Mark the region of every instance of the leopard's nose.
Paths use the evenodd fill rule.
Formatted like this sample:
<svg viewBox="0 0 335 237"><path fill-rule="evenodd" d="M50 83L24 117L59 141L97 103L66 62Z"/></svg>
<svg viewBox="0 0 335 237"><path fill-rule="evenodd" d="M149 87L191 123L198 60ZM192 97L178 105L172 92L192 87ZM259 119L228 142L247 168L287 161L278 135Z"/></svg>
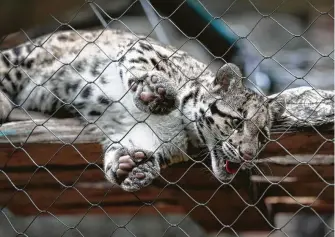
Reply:
<svg viewBox="0 0 335 237"><path fill-rule="evenodd" d="M252 160L253 158L253 154L251 153L246 152L242 154L244 155L242 156L244 160Z"/></svg>

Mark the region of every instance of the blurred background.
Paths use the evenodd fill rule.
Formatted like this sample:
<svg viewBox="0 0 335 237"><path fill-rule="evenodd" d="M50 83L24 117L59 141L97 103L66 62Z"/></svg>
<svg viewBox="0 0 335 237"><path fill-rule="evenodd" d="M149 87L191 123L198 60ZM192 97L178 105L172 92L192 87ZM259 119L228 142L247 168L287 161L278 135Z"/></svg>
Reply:
<svg viewBox="0 0 335 237"><path fill-rule="evenodd" d="M293 0L289 1L271 0L225 0L153 0L149 1L119 0L97 0L87 5L84 0L27 0L23 1L11 0L0 0L0 50L12 47L28 40L57 30L101 28L107 23L108 27L127 30L137 34L148 35L162 42L188 52L200 61L208 64L211 70L217 70L225 61L237 63L248 78L247 85L259 93L270 94L276 93L288 88L306 86L330 90L334 90L334 2L330 0ZM15 231L26 231L28 236L111 236L116 226L114 222L127 223L133 234L123 229L118 229L113 236L208 236L201 227L188 218L183 221L182 225L187 234L177 228L166 229L169 225L164 218L153 216L136 216L112 215L113 222L108 217L98 216L57 216L57 218L29 217L22 218L16 217L4 208L0 214L0 237L17 236ZM275 218L276 224L282 231L274 231L270 236L310 237L335 236L328 226L334 228L333 212L328 215L304 214L278 214ZM165 217L177 224L185 216L172 215ZM262 233L245 233L238 236L262 236ZM71 226L75 226L81 231L72 231ZM223 234L219 236L237 236Z"/></svg>

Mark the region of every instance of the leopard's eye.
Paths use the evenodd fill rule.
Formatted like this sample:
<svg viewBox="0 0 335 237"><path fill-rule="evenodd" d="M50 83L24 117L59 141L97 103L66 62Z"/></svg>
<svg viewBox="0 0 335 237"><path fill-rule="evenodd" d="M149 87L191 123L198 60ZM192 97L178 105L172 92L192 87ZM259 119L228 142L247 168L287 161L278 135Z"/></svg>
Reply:
<svg viewBox="0 0 335 237"><path fill-rule="evenodd" d="M242 120L237 118L235 118L232 120L232 124L234 128L235 129L241 129L243 124Z"/></svg>

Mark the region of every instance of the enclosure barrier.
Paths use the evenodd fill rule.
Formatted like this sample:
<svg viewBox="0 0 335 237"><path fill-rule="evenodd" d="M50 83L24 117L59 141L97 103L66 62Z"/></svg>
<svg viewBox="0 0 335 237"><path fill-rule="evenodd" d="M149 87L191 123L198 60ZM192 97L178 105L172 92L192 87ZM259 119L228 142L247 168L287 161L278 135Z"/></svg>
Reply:
<svg viewBox="0 0 335 237"><path fill-rule="evenodd" d="M334 191L334 92L305 87L286 90L280 93L286 100L286 112L273 126L270 138L257 163L257 174L248 175L238 174L232 182L223 183L214 178L210 172L204 173L205 164L191 161L174 165L162 172L161 177L148 187L134 193L127 193L105 181L101 163L103 152L100 145L96 142L102 133L90 133L90 127L80 123L77 119L58 119L32 112L23 111L18 108L13 110L9 117L9 121L0 127L0 207L7 208L17 215L53 215L56 219L59 214L100 214L109 216L113 214L130 214L134 216L148 213L160 216L171 226L179 227L179 223L171 223L163 216L167 213L177 213L189 216L208 231L220 232L224 231L261 230L273 231L277 229L274 223L274 216L279 212L290 212L294 215L306 211L319 215L323 213L333 213ZM120 20L110 18L110 22ZM319 52L320 57L327 57Z"/></svg>

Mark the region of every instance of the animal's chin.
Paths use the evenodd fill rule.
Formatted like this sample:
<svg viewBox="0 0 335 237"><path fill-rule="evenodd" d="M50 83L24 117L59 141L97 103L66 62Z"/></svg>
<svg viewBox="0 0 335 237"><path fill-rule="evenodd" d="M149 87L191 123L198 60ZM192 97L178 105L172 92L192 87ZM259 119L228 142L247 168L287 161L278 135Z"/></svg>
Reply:
<svg viewBox="0 0 335 237"><path fill-rule="evenodd" d="M211 159L212 161L212 165L213 171L216 177L221 180L229 180L233 178L235 174L239 171L240 168L244 168L240 166L242 166L243 162L242 163L237 159L234 156L233 158L234 154L233 152L229 153L228 154L223 151L225 150L218 148L214 148L213 151Z"/></svg>

